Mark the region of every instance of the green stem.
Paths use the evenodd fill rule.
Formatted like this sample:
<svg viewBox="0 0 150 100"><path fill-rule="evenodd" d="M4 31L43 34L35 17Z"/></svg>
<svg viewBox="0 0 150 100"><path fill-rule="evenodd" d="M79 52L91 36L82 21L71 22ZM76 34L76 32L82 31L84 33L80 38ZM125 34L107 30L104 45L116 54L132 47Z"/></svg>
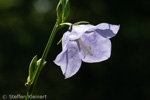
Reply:
<svg viewBox="0 0 150 100"><path fill-rule="evenodd" d="M30 85L32 86L28 88L30 89L27 89L27 91L26 100L30 100L31 99L27 97L32 94L36 85L39 75L42 69L42 66L46 58L51 46L56 33L58 28L58 24L57 21L53 29L48 41L45 49L42 56L40 64L38 68L37 75L36 73L35 79L32 85Z"/></svg>
<svg viewBox="0 0 150 100"><path fill-rule="evenodd" d="M29 100L28 95L29 97L28 93L29 95L29 91L27 91L26 100Z"/></svg>

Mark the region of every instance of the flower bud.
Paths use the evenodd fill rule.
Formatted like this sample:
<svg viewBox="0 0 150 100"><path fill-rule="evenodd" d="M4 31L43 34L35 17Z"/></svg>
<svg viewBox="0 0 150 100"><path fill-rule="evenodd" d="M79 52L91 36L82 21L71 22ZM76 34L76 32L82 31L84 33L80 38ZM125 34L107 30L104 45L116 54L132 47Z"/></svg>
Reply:
<svg viewBox="0 0 150 100"><path fill-rule="evenodd" d="M37 56L34 56L34 57L31 62L29 66L29 75L27 79L27 83L24 85L29 86L32 84L33 84L34 80L38 70L41 70L39 68L40 62L41 64L41 59L37 60ZM43 63L41 69L46 63L46 61L43 62L45 63Z"/></svg>
<svg viewBox="0 0 150 100"><path fill-rule="evenodd" d="M57 13L57 22L60 23L66 22L65 21L68 17L69 16L70 8L69 0L60 0L58 4L56 9Z"/></svg>

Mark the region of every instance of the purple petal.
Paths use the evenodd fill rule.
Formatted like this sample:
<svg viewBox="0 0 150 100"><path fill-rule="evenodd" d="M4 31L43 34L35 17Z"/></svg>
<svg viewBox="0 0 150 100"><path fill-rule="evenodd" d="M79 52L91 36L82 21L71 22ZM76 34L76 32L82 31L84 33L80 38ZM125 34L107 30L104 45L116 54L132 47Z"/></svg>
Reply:
<svg viewBox="0 0 150 100"><path fill-rule="evenodd" d="M120 25L113 25L105 23L100 23L102 24L98 24L98 25L94 27L94 31L98 33L102 36L106 38L110 38L116 35L120 27Z"/></svg>
<svg viewBox="0 0 150 100"><path fill-rule="evenodd" d="M59 54L58 55L54 61L54 62L56 65L61 66L62 73L65 74L67 63L68 62L67 53L66 54L67 51L68 50L64 51L63 51Z"/></svg>
<svg viewBox="0 0 150 100"><path fill-rule="evenodd" d="M69 42L67 48L68 46L67 50L62 52L57 56L55 61L53 62L56 64L61 67L61 69L66 79L67 78L68 78L72 76L77 73L77 72L81 66L81 58L79 53L79 49L76 41L71 41Z"/></svg>
<svg viewBox="0 0 150 100"><path fill-rule="evenodd" d="M65 32L62 38L62 46L63 50L66 50L67 49L67 45L70 40L69 37L71 34L72 33L68 31L66 32Z"/></svg>
<svg viewBox="0 0 150 100"><path fill-rule="evenodd" d="M67 65L65 74L64 74L66 78L68 78L72 76L77 73L77 72L81 66L81 59L78 46L77 43L78 42L72 41L70 42L69 43L67 53L68 61L68 65Z"/></svg>
<svg viewBox="0 0 150 100"><path fill-rule="evenodd" d="M82 51L82 61L90 63L103 61L109 58L111 53L111 43L109 39L107 38L105 38L101 36L95 32L91 32L91 33L84 34L81 38L81 39L85 44L87 47L90 47L90 50L89 50L92 55L89 54L89 51L88 53L86 49L86 55L84 53L83 49ZM85 57L85 59L83 56L85 55Z"/></svg>
<svg viewBox="0 0 150 100"><path fill-rule="evenodd" d="M73 34L70 35L70 39L73 40L79 39L85 32L92 28L94 28L94 26L89 24L85 25L73 25L71 33Z"/></svg>

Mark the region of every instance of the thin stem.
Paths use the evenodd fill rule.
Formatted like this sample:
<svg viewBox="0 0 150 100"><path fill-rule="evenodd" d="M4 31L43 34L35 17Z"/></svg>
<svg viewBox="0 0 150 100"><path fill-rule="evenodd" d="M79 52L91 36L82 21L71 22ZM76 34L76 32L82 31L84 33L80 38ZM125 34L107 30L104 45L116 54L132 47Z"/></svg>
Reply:
<svg viewBox="0 0 150 100"><path fill-rule="evenodd" d="M28 95L29 97L28 93L29 95L29 91L27 91L26 100L29 100Z"/></svg>
<svg viewBox="0 0 150 100"><path fill-rule="evenodd" d="M53 29L48 41L45 49L42 56L41 61L39 65L37 73L35 77L35 79L33 83L29 89L27 89L27 93L26 100L27 100L31 99L27 97L32 94L36 85L39 75L43 67L42 66L46 58L52 44L54 38L57 31L58 25L57 21Z"/></svg>

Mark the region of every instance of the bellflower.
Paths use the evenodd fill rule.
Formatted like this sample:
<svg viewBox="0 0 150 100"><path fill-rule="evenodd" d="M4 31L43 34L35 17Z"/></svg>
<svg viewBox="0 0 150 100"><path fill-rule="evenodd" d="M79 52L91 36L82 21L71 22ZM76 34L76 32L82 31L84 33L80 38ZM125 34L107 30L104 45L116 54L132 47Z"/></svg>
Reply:
<svg viewBox="0 0 150 100"><path fill-rule="evenodd" d="M102 23L95 26L90 24L82 25L73 25L70 31L65 32L62 38L62 51L56 58L54 62L56 64L61 67L61 69L66 79L72 76L77 73L77 72L81 66L82 61L85 62L89 63L93 63L100 62L106 60L110 57L111 51L111 42L109 38L110 38L116 35L120 27L119 25L113 25L105 23Z"/></svg>

